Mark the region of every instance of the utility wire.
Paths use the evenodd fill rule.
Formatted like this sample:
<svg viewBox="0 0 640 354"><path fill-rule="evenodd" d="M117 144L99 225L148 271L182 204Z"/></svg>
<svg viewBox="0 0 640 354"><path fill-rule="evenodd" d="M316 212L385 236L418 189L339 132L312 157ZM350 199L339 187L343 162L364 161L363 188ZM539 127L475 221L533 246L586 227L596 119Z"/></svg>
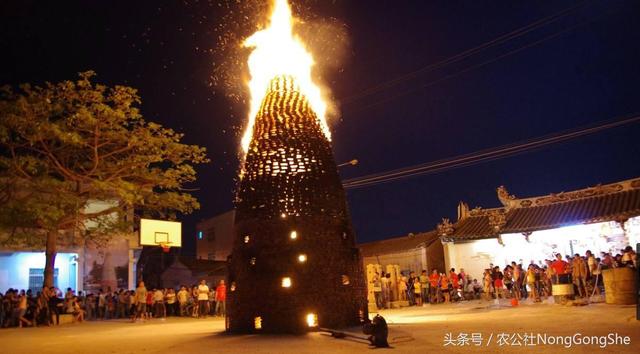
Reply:
<svg viewBox="0 0 640 354"><path fill-rule="evenodd" d="M584 1L550 16L537 20L527 25L493 39L478 46L466 50L448 58L432 64L423 67L386 82L371 87L357 94L340 99L343 104L348 104L351 102L381 91L387 88L392 87L400 83L411 79L421 74L438 69L452 63L458 62L486 49L509 41L522 36L541 27L558 20L570 14L585 5L588 1Z"/></svg>
<svg viewBox="0 0 640 354"><path fill-rule="evenodd" d="M605 15L609 15L611 13L606 13L594 19L583 21L577 24L533 42L505 53L496 57L472 66L468 67L453 74L448 75L436 80L424 84L418 87L405 90L383 99L355 109L348 110L349 113L356 113L392 101L396 99L424 89L439 83L476 69L480 68L514 54L560 36L574 30L579 27L594 21Z"/></svg>
<svg viewBox="0 0 640 354"><path fill-rule="evenodd" d="M343 186L347 189L351 189L360 188L393 181L419 175L429 174L476 164L481 162L490 161L527 152L536 149L585 136L606 130L634 123L640 122L640 115L637 115L619 120L608 121L595 126L584 127L579 129L566 131L516 143L501 146L494 148L482 150L472 153L432 162L364 176L343 181Z"/></svg>

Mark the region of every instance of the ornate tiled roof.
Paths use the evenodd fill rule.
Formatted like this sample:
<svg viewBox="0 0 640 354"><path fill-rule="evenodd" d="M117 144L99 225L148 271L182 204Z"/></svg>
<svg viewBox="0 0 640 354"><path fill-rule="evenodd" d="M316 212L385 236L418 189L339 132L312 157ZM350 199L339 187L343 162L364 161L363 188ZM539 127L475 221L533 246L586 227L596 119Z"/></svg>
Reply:
<svg viewBox="0 0 640 354"><path fill-rule="evenodd" d="M446 241L462 241L497 237L498 234L513 233L523 233L571 225L592 223L606 221L623 221L631 217L640 215L640 178L612 184L597 186L580 190L530 198L519 199L512 195L502 186L497 189L498 197L504 207L485 210L478 208L469 210L465 203L461 203L459 219L454 225L445 220L438 227L440 236Z"/></svg>

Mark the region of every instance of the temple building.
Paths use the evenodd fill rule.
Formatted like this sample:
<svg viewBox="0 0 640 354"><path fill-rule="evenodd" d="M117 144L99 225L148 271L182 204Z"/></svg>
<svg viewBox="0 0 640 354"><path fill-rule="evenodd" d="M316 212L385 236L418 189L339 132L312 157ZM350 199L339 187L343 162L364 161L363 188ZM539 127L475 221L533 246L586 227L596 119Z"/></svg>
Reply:
<svg viewBox="0 0 640 354"><path fill-rule="evenodd" d="M446 267L464 268L467 273L478 279L490 264L502 267L513 261L526 265L532 263L540 264L546 259L551 259L556 252L564 255L583 254L590 249L597 257L603 252L609 252L615 256L625 247L640 242L640 178L573 191L526 198L519 198L510 194L504 186L497 187L497 195L502 207L486 209L478 207L471 209L462 201L458 207L458 220L452 223L446 218L436 227L443 244Z"/></svg>
<svg viewBox="0 0 640 354"><path fill-rule="evenodd" d="M363 259L363 265L365 269L369 265L381 265L385 270L387 265L398 265L401 272L405 274L412 272L418 274L423 270L429 270L435 268L444 272L444 260L443 247L435 230L415 234L413 233L399 237L359 244L359 246Z"/></svg>

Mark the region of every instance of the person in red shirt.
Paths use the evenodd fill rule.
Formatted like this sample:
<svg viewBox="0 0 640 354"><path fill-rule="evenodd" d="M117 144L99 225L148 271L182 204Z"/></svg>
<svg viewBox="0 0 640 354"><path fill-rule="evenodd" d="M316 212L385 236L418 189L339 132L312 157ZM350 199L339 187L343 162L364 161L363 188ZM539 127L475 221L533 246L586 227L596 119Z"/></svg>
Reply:
<svg viewBox="0 0 640 354"><path fill-rule="evenodd" d="M455 268L450 268L449 278L452 286L452 290L451 291L450 296L453 300L457 299L459 286L459 278L456 272L455 273Z"/></svg>
<svg viewBox="0 0 640 354"><path fill-rule="evenodd" d="M216 302L215 315L224 316L225 316L226 312L226 287L224 281L225 280L220 280L219 284L216 288L215 298Z"/></svg>
<svg viewBox="0 0 640 354"><path fill-rule="evenodd" d="M443 294L445 303L449 303L450 301L450 296L449 289L450 281L446 274L447 273L442 273L440 279L441 291Z"/></svg>
<svg viewBox="0 0 640 354"><path fill-rule="evenodd" d="M431 275L429 277L429 287L430 303L437 303L438 301L438 288L440 277L439 273L438 273L437 269L433 268Z"/></svg>
<svg viewBox="0 0 640 354"><path fill-rule="evenodd" d="M555 284L563 284L567 283L567 271L568 263L563 260L561 254L556 254L556 260L551 263L551 267L554 271L555 275Z"/></svg>

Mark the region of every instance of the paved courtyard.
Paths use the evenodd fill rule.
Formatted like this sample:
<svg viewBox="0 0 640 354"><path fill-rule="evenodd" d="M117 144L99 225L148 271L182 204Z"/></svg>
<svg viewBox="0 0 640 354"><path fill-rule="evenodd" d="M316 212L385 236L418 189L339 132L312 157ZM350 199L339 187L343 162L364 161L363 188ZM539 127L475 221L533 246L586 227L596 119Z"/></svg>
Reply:
<svg viewBox="0 0 640 354"><path fill-rule="evenodd" d="M635 306L618 306L595 304L580 307L543 304L524 304L515 308L508 306L497 307L475 301L462 304L441 305L381 311L389 323L389 338L393 348L382 350L401 353L462 352L484 353L525 351L554 353L573 352L591 352L636 353L640 352L640 322L635 319ZM170 318L166 320L153 320L142 323L119 321L91 322L47 328L0 329L1 353L120 353L286 353L365 353L370 351L367 345L353 341L333 338L319 332L301 336L267 335L234 336L223 334L224 320L215 318L199 319ZM599 344L587 345L572 344L568 349L566 339L574 336L585 342L584 336ZM600 349L601 336L621 343L626 335L631 343L614 345L606 343L606 349ZM547 345L541 342L546 334Z"/></svg>

